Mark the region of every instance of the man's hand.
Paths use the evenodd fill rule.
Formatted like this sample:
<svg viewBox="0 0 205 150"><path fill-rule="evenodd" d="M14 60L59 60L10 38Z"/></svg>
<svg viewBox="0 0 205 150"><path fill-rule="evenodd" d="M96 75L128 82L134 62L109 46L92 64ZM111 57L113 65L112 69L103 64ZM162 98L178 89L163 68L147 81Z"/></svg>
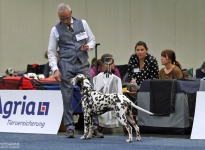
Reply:
<svg viewBox="0 0 205 150"><path fill-rule="evenodd" d="M61 74L59 70L55 70L54 75L55 80L57 81L61 81Z"/></svg>
<svg viewBox="0 0 205 150"><path fill-rule="evenodd" d="M85 44L86 45L82 45L81 48L82 51L87 51L89 49L89 45Z"/></svg>

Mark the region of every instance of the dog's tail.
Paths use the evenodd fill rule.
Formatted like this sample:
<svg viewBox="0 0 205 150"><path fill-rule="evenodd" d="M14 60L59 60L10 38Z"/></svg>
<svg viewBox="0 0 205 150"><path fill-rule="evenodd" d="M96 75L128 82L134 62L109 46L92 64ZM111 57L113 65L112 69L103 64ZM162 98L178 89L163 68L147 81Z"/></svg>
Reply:
<svg viewBox="0 0 205 150"><path fill-rule="evenodd" d="M153 115L155 114L142 108L136 105L130 100L128 99L129 100L128 103L131 103L131 106L146 113L152 115Z"/></svg>

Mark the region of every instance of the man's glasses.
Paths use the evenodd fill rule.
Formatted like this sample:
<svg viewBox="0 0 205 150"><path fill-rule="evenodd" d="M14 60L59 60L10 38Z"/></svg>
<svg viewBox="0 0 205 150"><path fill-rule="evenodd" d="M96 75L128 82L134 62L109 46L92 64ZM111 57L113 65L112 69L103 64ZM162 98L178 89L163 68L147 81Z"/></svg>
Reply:
<svg viewBox="0 0 205 150"><path fill-rule="evenodd" d="M64 19L60 19L61 22L68 21L70 20L72 16L68 17Z"/></svg>

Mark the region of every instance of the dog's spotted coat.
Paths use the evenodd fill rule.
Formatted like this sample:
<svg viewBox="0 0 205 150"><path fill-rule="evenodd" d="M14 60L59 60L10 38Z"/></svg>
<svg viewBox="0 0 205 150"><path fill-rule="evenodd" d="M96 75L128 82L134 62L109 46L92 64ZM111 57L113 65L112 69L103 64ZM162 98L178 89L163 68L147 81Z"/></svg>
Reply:
<svg viewBox="0 0 205 150"><path fill-rule="evenodd" d="M136 133L136 140L140 140L141 139L139 129L133 118L132 111L132 107L134 107L147 113L152 115L154 114L137 106L125 96L122 94L103 94L94 90L93 89L87 76L83 75L84 74L80 74L70 80L73 85L77 85L80 87L82 95L82 106L84 115L85 131L84 135L80 138L83 139L90 139L92 136L93 126L93 122L94 116L96 116L104 113L108 111L113 110L116 112L116 116L121 124L125 126L127 130L130 138L125 141L130 142L132 141L132 128L129 123L131 123L135 129Z"/></svg>

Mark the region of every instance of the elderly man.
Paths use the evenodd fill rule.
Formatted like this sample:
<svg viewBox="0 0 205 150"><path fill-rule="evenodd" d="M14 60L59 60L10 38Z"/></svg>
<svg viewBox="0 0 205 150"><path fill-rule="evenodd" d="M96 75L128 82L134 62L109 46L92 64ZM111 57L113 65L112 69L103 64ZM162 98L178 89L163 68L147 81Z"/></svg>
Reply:
<svg viewBox="0 0 205 150"><path fill-rule="evenodd" d="M63 3L58 6L57 12L60 22L54 26L51 30L48 49L48 54L49 64L53 72L56 81L60 81L60 84L63 101L64 109L64 124L67 128L66 135L69 139L74 137L74 130L75 128L73 118L72 100L73 90L73 86L70 82L70 78L74 77L78 74L85 74L90 77L91 77L89 69L90 64L88 61L88 51L94 50L95 44L95 38L86 21L72 17L72 10L67 4ZM98 121L99 120L95 119L93 136L101 138L103 134L98 132ZM59 47L59 60L57 64L56 54Z"/></svg>

